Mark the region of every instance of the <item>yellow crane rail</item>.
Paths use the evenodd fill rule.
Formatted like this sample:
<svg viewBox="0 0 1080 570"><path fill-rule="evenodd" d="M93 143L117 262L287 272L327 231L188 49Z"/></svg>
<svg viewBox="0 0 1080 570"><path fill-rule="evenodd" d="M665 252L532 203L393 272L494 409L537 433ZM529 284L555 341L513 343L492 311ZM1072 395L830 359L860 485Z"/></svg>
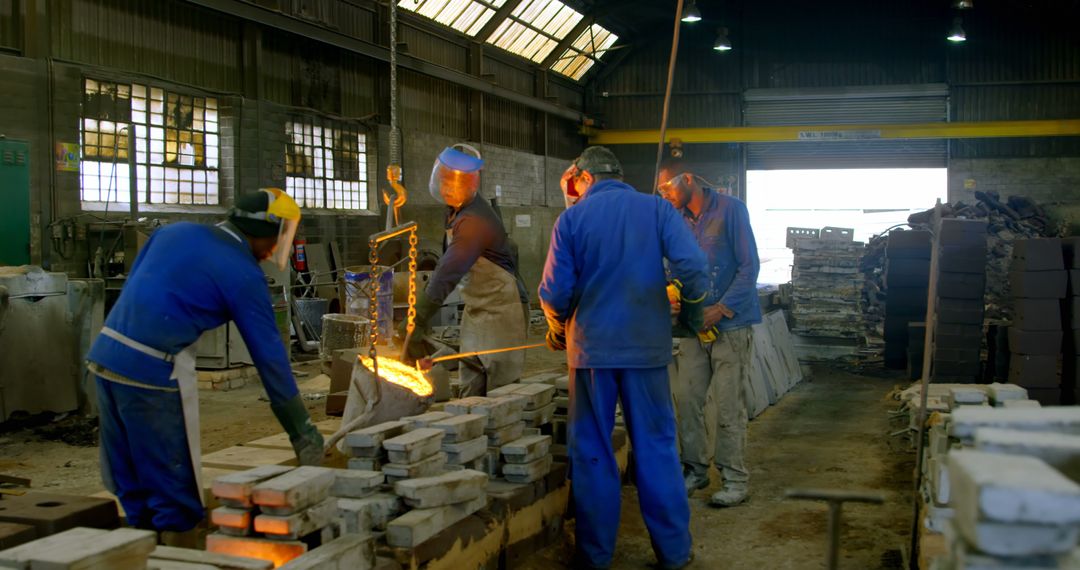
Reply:
<svg viewBox="0 0 1080 570"><path fill-rule="evenodd" d="M736 143L822 141L948 139L1063 136L1080 136L1080 120L1004 121L936 123L784 126L696 128L667 129L666 140L680 139L684 143ZM656 144L660 136L659 130L586 130L591 145Z"/></svg>

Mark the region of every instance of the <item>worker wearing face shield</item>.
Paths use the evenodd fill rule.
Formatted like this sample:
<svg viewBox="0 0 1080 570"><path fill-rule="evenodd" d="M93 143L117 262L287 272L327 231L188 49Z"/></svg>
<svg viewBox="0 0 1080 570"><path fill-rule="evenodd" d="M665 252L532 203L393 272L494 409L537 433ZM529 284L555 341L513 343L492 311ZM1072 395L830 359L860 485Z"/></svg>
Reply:
<svg viewBox="0 0 1080 570"><path fill-rule="evenodd" d="M622 181L622 167L613 153L604 147L590 147L571 165L561 180L568 207L555 224L538 294L549 325L548 346L555 350L566 350L571 381L568 438L579 561L582 567L605 568L612 562L620 516L621 485L611 442L616 403L620 401L634 452L635 477L641 510L661 568L681 568L690 562L689 504L683 486L676 441L676 428L668 377L672 338L664 261L683 284L681 326L696 329L702 325L701 304L708 283L704 256L680 215L661 198L639 192Z"/></svg>
<svg viewBox="0 0 1080 570"><path fill-rule="evenodd" d="M660 192L682 215L708 259L711 279L704 312L704 327L680 339L676 362L678 373L673 383L673 394L679 419L679 433L686 491L690 494L709 485L709 466L714 463L723 477L723 487L710 497L710 504L719 507L736 506L747 498L749 474L745 458L748 419L744 388L748 383L753 342L751 326L762 321L756 285L759 268L759 258L746 204L706 185L679 159L670 159L662 165Z"/></svg>
<svg viewBox="0 0 1080 570"><path fill-rule="evenodd" d="M118 496L132 526L159 531L165 544L194 545L195 527L204 517L199 430L195 345L201 334L234 320L252 357L276 416L286 431L301 464L321 464L324 442L311 420L298 391L286 349L278 332L267 282L258 262L270 259L284 270L300 218L299 206L279 189L263 189L238 199L225 221L213 226L190 223L173 223L155 231L137 256L122 291L88 355L87 369L96 376L100 422L102 474L107 488Z"/></svg>
<svg viewBox="0 0 1080 570"><path fill-rule="evenodd" d="M408 356L415 359L427 355L424 339L432 318L459 283L464 283L461 294L465 306L460 327L460 351L465 352L480 351L524 344L527 332L526 318L528 298L523 283L518 276L516 257L502 221L489 202L478 195L481 171L484 163L478 151L469 145L459 144L443 150L435 161L429 184L431 196L446 207L444 251L425 290L418 296L414 331L409 339ZM478 356L478 362L463 362L459 368L463 396L483 396L490 390L519 380L524 366L524 352L516 352ZM405 337L403 322L398 335Z"/></svg>

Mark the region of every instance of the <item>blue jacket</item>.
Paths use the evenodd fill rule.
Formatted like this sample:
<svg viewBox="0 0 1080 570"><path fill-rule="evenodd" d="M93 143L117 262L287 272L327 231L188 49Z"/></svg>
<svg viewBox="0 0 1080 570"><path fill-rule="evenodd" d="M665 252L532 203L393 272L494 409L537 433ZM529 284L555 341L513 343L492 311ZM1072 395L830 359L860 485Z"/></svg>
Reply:
<svg viewBox="0 0 1080 570"><path fill-rule="evenodd" d="M267 282L247 242L222 228L191 223L174 223L155 231L137 257L119 298L106 319L105 325L136 341L169 354L175 354L196 341L203 332L217 327L231 320L235 321L272 403L280 403L294 397L298 392L286 351L277 328ZM170 379L171 364L134 350L105 335L98 335L89 352L88 360L123 377L154 386L176 388L176 382Z"/></svg>
<svg viewBox="0 0 1080 570"><path fill-rule="evenodd" d="M578 203L562 213L556 221L539 290L543 310L554 328L565 325L569 366L573 368L652 368L665 366L671 361L672 345L670 306L667 298L664 259L668 260L672 274L682 281L686 297L700 297L708 287L705 258L684 221L672 206L658 197L638 192L619 180L602 180L594 185Z"/></svg>
<svg viewBox="0 0 1080 570"><path fill-rule="evenodd" d="M702 250L706 253L710 277L710 289L706 302L706 306L722 303L735 312L733 319L722 319L716 326L722 332L761 323L762 319L756 284L760 266L756 243L751 226L746 205L737 198L721 194L710 188L704 188L707 203L696 220L688 208L684 208L682 213Z"/></svg>

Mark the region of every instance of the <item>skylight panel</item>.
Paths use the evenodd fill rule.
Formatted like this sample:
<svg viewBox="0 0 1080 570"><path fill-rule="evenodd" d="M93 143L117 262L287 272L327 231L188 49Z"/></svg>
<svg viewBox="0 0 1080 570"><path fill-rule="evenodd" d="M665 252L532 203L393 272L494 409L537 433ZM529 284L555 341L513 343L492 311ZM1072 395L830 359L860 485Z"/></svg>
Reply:
<svg viewBox="0 0 1080 570"><path fill-rule="evenodd" d="M513 10L509 16L486 41L496 46L538 63L544 60L583 18L581 14L557 0L524 0Z"/></svg>
<svg viewBox="0 0 1080 570"><path fill-rule="evenodd" d="M559 58L550 68L554 71L579 81L596 62L618 40L617 36L598 24L593 24L584 31Z"/></svg>
<svg viewBox="0 0 1080 570"><path fill-rule="evenodd" d="M471 36L475 36L494 15L496 10L504 4L507 0L400 0L397 6L428 18Z"/></svg>

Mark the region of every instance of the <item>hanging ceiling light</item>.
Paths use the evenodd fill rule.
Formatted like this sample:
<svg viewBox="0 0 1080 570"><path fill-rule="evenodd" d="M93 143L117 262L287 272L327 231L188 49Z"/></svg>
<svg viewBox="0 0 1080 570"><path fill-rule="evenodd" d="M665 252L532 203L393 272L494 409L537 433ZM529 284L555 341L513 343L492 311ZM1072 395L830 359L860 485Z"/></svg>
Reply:
<svg viewBox="0 0 1080 570"><path fill-rule="evenodd" d="M953 4L956 9L973 9L973 0L958 0Z"/></svg>
<svg viewBox="0 0 1080 570"><path fill-rule="evenodd" d="M725 52L733 49L730 39L728 37L728 28L722 26L718 31L717 37L714 43L713 49L717 51Z"/></svg>
<svg viewBox="0 0 1080 570"><path fill-rule="evenodd" d="M962 21L960 17L956 17L954 20L953 25L948 34L947 39L952 42L957 43L966 41L966 34L962 26Z"/></svg>
<svg viewBox="0 0 1080 570"><path fill-rule="evenodd" d="M689 0L687 4L684 7L682 14L681 21L687 23L692 23L700 21L702 18L701 13L696 4L696 0Z"/></svg>

